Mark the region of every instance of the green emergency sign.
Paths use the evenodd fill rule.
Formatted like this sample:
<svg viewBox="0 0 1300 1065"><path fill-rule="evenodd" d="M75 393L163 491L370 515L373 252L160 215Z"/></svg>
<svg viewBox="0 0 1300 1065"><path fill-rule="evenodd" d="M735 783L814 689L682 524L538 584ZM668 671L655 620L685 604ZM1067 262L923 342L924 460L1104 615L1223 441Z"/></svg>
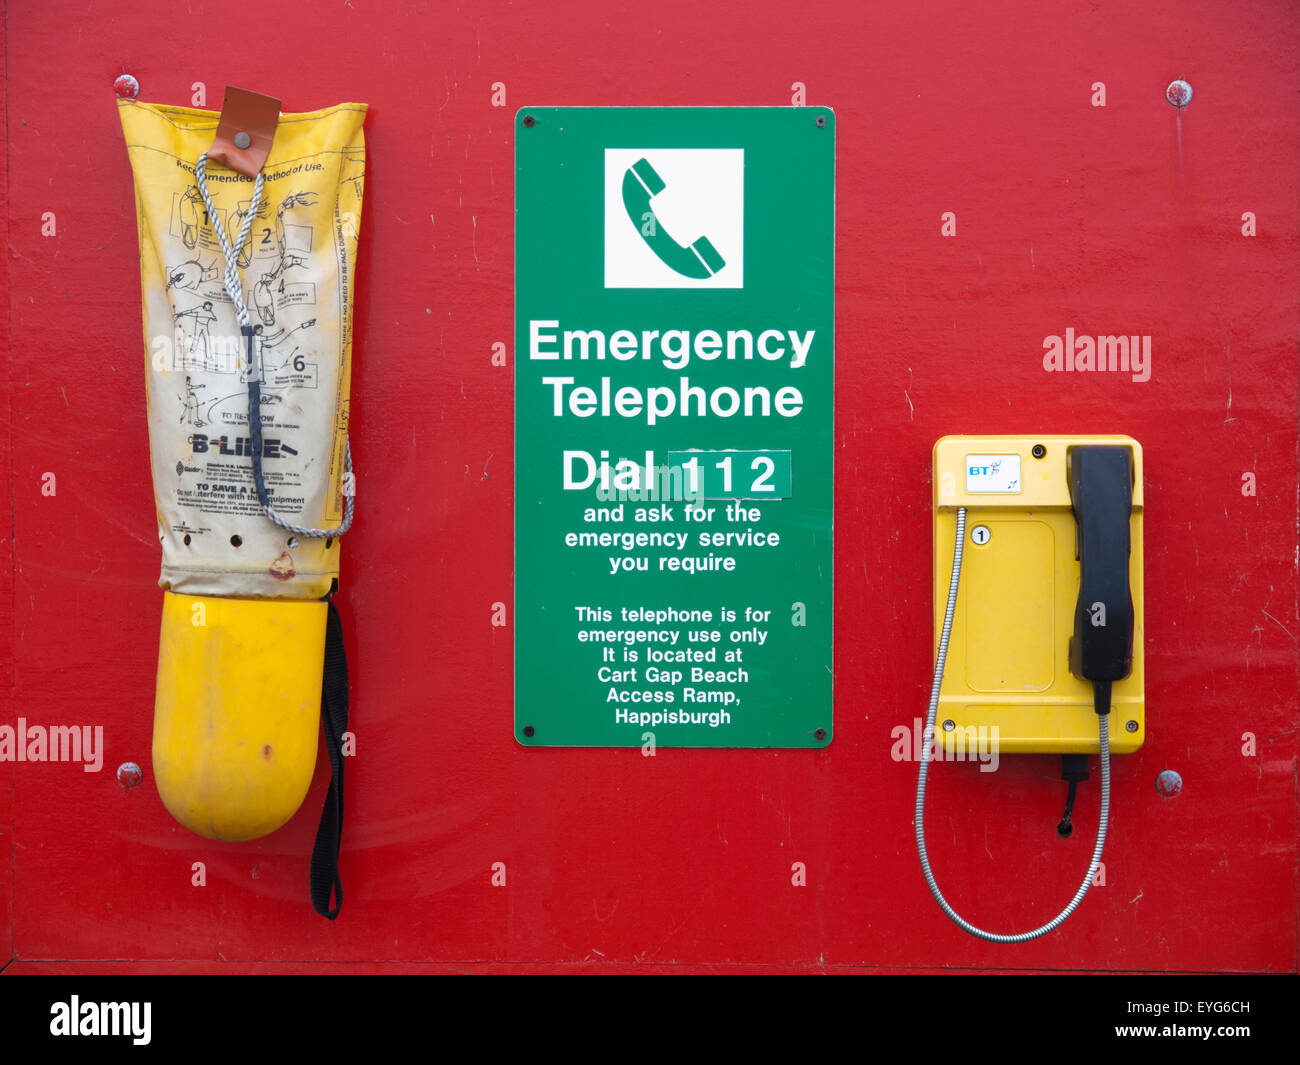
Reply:
<svg viewBox="0 0 1300 1065"><path fill-rule="evenodd" d="M527 746L822 747L832 739L834 268L834 115L819 108L525 108L516 117L516 424L515 736Z"/></svg>

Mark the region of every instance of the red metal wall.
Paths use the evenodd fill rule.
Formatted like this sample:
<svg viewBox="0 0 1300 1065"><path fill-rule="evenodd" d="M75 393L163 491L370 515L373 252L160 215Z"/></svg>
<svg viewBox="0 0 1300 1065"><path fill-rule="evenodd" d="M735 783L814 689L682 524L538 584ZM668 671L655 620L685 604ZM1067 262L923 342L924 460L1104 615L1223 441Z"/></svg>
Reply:
<svg viewBox="0 0 1300 1065"><path fill-rule="evenodd" d="M105 726L105 768L0 763L0 912L17 959L352 962L1295 970L1297 955L1297 232L1300 29L1290 3L929 3L396 4L141 0L121 5L7 3L6 346L0 452L12 478L12 507L0 530L2 721ZM825 752L522 750L511 737L511 631L490 626L491 604L512 599L512 369L491 366L491 345L512 338L513 112L522 105L787 105L795 82L838 114L836 738ZM330 925L306 904L307 861L326 782L321 770L302 812L283 830L254 844L218 845L178 828L160 804L148 770L160 595L148 464L133 198L110 84L125 69L140 79L142 100L187 104L198 81L215 108L227 82L282 96L286 112L357 99L371 104L352 403L359 518L344 547L344 611L359 754L348 765L343 915ZM891 761L891 728L923 714L931 666L929 448L943 433L1131 433L1146 448L1147 745L1117 762L1105 881L1057 934L1014 949L971 941L940 916L922 884L911 837L915 765ZM991 775L945 763L932 775L931 850L948 896L976 922L1022 929L1057 912L1084 870L1096 815L1096 780L1085 785L1074 839L1055 838L1064 790L1054 758L1017 757ZM1043 372L1042 339L1066 331L1152 335L1152 379ZM1164 86L1177 76L1194 85L1179 144ZM113 770L128 759L146 767L144 785L124 791ZM1153 784L1166 767L1183 775L1183 793L1165 800ZM940 236L942 212L956 212L957 236ZM192 862L206 862L207 886L191 887ZM507 886L490 885L492 863L506 862ZM807 863L807 887L791 885L794 861ZM491 106L493 82L506 84L507 107Z"/></svg>

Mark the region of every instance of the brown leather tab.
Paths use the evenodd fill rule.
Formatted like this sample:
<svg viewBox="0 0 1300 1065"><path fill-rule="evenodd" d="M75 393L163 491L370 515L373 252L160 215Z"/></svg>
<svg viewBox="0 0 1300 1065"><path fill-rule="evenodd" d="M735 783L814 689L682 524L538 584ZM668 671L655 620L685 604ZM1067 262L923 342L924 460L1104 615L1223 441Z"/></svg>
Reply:
<svg viewBox="0 0 1300 1065"><path fill-rule="evenodd" d="M246 90L227 86L215 139L207 153L209 157L250 178L255 177L264 165L271 149L281 108L280 100Z"/></svg>

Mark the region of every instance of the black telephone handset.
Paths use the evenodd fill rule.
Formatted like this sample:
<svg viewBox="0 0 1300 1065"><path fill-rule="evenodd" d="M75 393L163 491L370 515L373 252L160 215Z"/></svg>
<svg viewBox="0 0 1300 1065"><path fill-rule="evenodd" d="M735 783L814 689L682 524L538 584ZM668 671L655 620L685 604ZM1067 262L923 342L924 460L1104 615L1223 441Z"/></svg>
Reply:
<svg viewBox="0 0 1300 1065"><path fill-rule="evenodd" d="M1109 713L1110 682L1128 677L1133 665L1134 609L1129 580L1130 531L1133 491L1133 458L1128 447L1094 445L1071 448L1068 458L1069 487L1077 528L1081 579L1069 652L1071 673L1095 684L1097 713Z"/></svg>

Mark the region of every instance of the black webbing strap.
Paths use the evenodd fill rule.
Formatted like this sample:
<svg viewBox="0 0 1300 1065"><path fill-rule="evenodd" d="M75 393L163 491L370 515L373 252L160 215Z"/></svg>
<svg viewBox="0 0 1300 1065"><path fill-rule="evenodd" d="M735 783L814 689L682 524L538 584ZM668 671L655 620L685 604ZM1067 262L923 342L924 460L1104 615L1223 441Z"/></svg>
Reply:
<svg viewBox="0 0 1300 1065"><path fill-rule="evenodd" d="M323 674L321 715L332 774L312 854L310 873L310 891L312 904L316 912L330 920L337 918L343 900L343 892L338 867L344 816L344 772L342 750L342 738L348 727L348 671L339 613L332 599L327 599L328 607Z"/></svg>

